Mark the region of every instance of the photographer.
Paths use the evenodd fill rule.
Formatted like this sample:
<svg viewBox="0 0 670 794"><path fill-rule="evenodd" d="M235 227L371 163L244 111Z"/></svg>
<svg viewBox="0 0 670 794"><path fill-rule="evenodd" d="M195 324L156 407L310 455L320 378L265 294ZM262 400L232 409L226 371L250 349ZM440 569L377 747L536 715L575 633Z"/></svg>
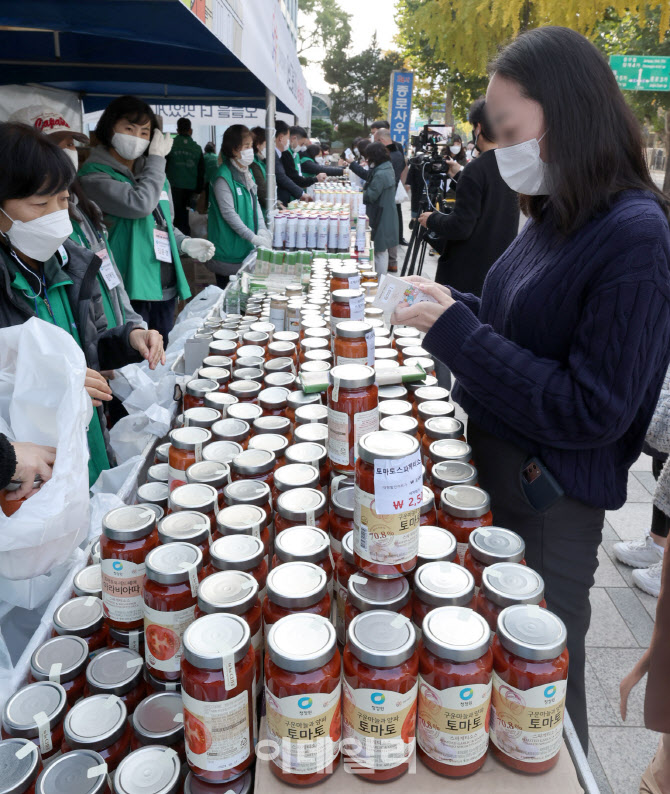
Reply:
<svg viewBox="0 0 670 794"><path fill-rule="evenodd" d="M485 112L485 98L480 98L471 107L467 118L472 125L476 149L480 154L463 169L455 160L447 159L450 177L457 179L455 204L451 213L423 212L418 223L446 239L446 247L438 262L436 283L451 285L460 291L480 296L488 270L517 235L519 223L519 205L517 195L501 178L494 151L496 146Z"/></svg>

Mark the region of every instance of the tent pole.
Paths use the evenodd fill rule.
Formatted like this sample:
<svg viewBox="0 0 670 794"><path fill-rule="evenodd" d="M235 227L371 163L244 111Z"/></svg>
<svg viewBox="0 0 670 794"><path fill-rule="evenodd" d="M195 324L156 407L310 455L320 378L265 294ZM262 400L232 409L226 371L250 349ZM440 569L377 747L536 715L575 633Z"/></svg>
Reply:
<svg viewBox="0 0 670 794"><path fill-rule="evenodd" d="M267 192L266 205L269 229L273 232L273 213L275 205L276 195L275 162L275 127L276 97L268 88L266 91L266 170Z"/></svg>

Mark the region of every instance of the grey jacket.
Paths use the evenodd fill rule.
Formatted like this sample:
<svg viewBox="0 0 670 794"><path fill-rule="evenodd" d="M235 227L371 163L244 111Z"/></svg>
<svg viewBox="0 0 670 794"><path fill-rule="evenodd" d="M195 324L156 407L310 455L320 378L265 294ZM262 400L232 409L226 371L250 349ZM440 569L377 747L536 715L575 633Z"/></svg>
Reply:
<svg viewBox="0 0 670 794"><path fill-rule="evenodd" d="M398 218L395 203L396 182L392 162L386 161L372 169L364 189L363 197L371 227L371 235L375 248L375 252L382 252L398 245Z"/></svg>
<svg viewBox="0 0 670 794"><path fill-rule="evenodd" d="M121 174L131 179L132 184L116 180L104 173L93 173L82 175L80 181L88 197L102 209L107 227L111 230L113 226L113 216L133 219L146 217L152 213L157 206L166 181L166 158L156 155L141 156L135 162L134 172L117 161L105 146L99 145L92 150L87 162L104 164L113 168ZM163 300L171 299L177 296L175 271L173 263L161 263L161 282L163 289ZM185 235L175 226L174 231L177 246L180 251ZM174 207L171 191L168 183L168 192L171 216L174 220Z"/></svg>

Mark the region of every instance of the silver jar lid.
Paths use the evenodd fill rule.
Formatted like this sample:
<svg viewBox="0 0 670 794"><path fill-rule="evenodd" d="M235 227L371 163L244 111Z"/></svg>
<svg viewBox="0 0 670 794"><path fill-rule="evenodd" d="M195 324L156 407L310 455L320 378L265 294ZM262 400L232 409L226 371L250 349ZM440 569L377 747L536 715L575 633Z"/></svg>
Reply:
<svg viewBox="0 0 670 794"><path fill-rule="evenodd" d="M565 650L567 642L567 630L562 620L552 612L535 605L517 605L507 607L498 616L497 633L500 642L508 651L527 660L538 661L555 659Z"/></svg>
<svg viewBox="0 0 670 794"><path fill-rule="evenodd" d="M238 443L247 438L250 432L250 424L245 420L234 418L229 415L227 418L217 421L212 427L212 435L218 440L234 441Z"/></svg>
<svg viewBox="0 0 670 794"><path fill-rule="evenodd" d="M453 418L455 413L455 408L452 403L444 401L433 401L431 400L417 405L417 414L425 421L430 419L443 418ZM457 438L464 434L461 432Z"/></svg>
<svg viewBox="0 0 670 794"><path fill-rule="evenodd" d="M204 398L204 395L208 392L218 390L218 385L216 381L203 378L194 378L186 384L185 391L187 395Z"/></svg>
<svg viewBox="0 0 670 794"><path fill-rule="evenodd" d="M380 430L403 433L413 436L416 436L418 432L418 422L412 415L389 415L381 417L379 425Z"/></svg>
<svg viewBox="0 0 670 794"><path fill-rule="evenodd" d="M403 401L406 400L408 392L405 386L398 384L394 385L380 386L378 392L378 398L380 403L390 400L399 400Z"/></svg>
<svg viewBox="0 0 670 794"><path fill-rule="evenodd" d="M238 333L231 329L223 329L215 331L214 335L214 339L228 341L237 341L239 337Z"/></svg>
<svg viewBox="0 0 670 794"><path fill-rule="evenodd" d="M331 294L331 298L334 303L348 303L353 299L364 296L364 292L359 289L339 289L341 290L336 290Z"/></svg>
<svg viewBox="0 0 670 794"><path fill-rule="evenodd" d="M503 562L487 566L482 573L481 591L482 595L497 605L503 607L521 604L537 605L544 599L544 582L540 574L527 566L516 563Z"/></svg>
<svg viewBox="0 0 670 794"><path fill-rule="evenodd" d="M238 359L243 358L250 356L264 358L265 354L265 348L259 345L241 345L237 350L237 355Z"/></svg>
<svg viewBox="0 0 670 794"><path fill-rule="evenodd" d="M268 517L264 509L253 504L246 503L228 506L219 511L217 515L217 524L218 530L221 535L237 534L260 535L269 522Z"/></svg>
<svg viewBox="0 0 670 794"><path fill-rule="evenodd" d="M65 691L60 684L49 681L40 681L22 687L9 698L5 704L2 715L2 722L4 730L14 737L23 738L37 738L39 734L38 726L34 717L42 712L46 714L51 731L61 721L67 709L67 699Z"/></svg>
<svg viewBox="0 0 670 794"><path fill-rule="evenodd" d="M258 584L252 575L243 571L225 570L207 576L200 584L198 590L198 605L201 611L208 614L219 612L244 615L257 603L259 590Z"/></svg>
<svg viewBox="0 0 670 794"><path fill-rule="evenodd" d="M261 416L254 420L252 426L254 434L259 435L271 434L276 435L286 434L290 433L291 427L290 420L285 416ZM258 447L251 447L254 448L258 449Z"/></svg>
<svg viewBox="0 0 670 794"><path fill-rule="evenodd" d="M208 517L197 511L180 511L166 516L158 523L158 530L159 542L163 544L179 542L185 542L196 545L200 545L208 541L211 530L211 524Z"/></svg>
<svg viewBox="0 0 670 794"><path fill-rule="evenodd" d="M217 421L221 419L221 411L211 407L195 407L184 410L183 414L183 419L184 427L197 427L209 429Z"/></svg>
<svg viewBox="0 0 670 794"><path fill-rule="evenodd" d="M402 326L395 326L393 330L393 338L397 340L397 339L402 338L409 338L416 339L420 337L420 333L419 330L412 327Z"/></svg>
<svg viewBox="0 0 670 794"><path fill-rule="evenodd" d="M121 698L107 694L96 694L78 701L70 710L65 717L63 728L66 742L73 749L81 748L88 749L103 749L111 745L122 737L126 729L127 723L127 709Z"/></svg>
<svg viewBox="0 0 670 794"><path fill-rule="evenodd" d="M381 579L359 574L349 578L347 600L360 612L382 609L398 613L410 600L411 593L407 579L403 576L395 579Z"/></svg>
<svg viewBox="0 0 670 794"><path fill-rule="evenodd" d="M169 499L169 507L171 511L178 512L183 510L190 511L197 511L205 513L209 513L217 509L218 505L218 494L215 488L211 485L199 483L189 483L176 487L170 492Z"/></svg>
<svg viewBox="0 0 670 794"><path fill-rule="evenodd" d="M229 369L230 370L233 364L232 359L226 355L217 355L215 354L206 356L203 360L203 366L206 366Z"/></svg>
<svg viewBox="0 0 670 794"><path fill-rule="evenodd" d="M410 659L415 652L416 640L416 633L411 621L398 614L384 610L374 610L360 613L351 621L347 633L347 643L352 654L360 661L369 666L386 668L398 666Z"/></svg>
<svg viewBox="0 0 670 794"><path fill-rule="evenodd" d="M464 663L477 660L488 651L490 639L490 629L486 621L482 616L470 609L457 606L443 606L430 611L425 617L422 624L422 641L425 649L439 658L459 663Z"/></svg>
<svg viewBox="0 0 670 794"><path fill-rule="evenodd" d="M339 383L339 389L351 389L364 388L375 384L375 372L373 368L369 366L360 364L343 364L333 367L330 371L330 383L334 384L336 379Z"/></svg>
<svg viewBox="0 0 670 794"><path fill-rule="evenodd" d="M226 483L230 482L230 469L229 465L218 461L201 461L191 465L186 471L186 475L187 483L197 483L210 485L216 489L222 488Z"/></svg>
<svg viewBox="0 0 670 794"><path fill-rule="evenodd" d="M318 394L305 394L305 392L301 390L297 390L289 393L287 400L288 406L294 410L302 406L310 404L321 404L321 396Z"/></svg>
<svg viewBox="0 0 670 794"><path fill-rule="evenodd" d="M328 410L325 405L317 404L311 405L303 405L295 410L295 421L297 425L313 423L318 423L327 424L328 420Z"/></svg>
<svg viewBox="0 0 670 794"><path fill-rule="evenodd" d="M234 373L235 383L256 383L259 387L259 392L264 376L264 367L262 358L252 357L248 357L243 359L238 359L235 366ZM241 387L241 389L235 389L238 393L248 391L254 391L254 388Z"/></svg>
<svg viewBox="0 0 670 794"><path fill-rule="evenodd" d="M429 455L432 461L435 463L445 460L452 460L456 461L469 462L472 457L472 449L470 445L465 442L458 439L449 438L439 439L431 443L429 447Z"/></svg>
<svg viewBox="0 0 670 794"><path fill-rule="evenodd" d="M97 751L86 749L76 749L50 760L41 773L36 783L35 794L61 794L65 792L69 794L102 794L109 791L107 784L108 777L106 771L93 772L101 766L106 770L106 765L102 756Z"/></svg>
<svg viewBox="0 0 670 794"><path fill-rule="evenodd" d="M0 740L0 791L4 794L23 794L32 787L40 771L41 763L40 754L34 744L21 737ZM26 745L31 751L26 753Z"/></svg>
<svg viewBox="0 0 670 794"><path fill-rule="evenodd" d="M305 355L312 352L319 351L325 351L329 349L330 343L328 339L315 337L309 337L307 336L300 341L301 354Z"/></svg>
<svg viewBox="0 0 670 794"><path fill-rule="evenodd" d="M216 381L220 385L224 384L229 381L231 377L231 373L228 368L211 366L203 366L198 372L199 379L200 378Z"/></svg>
<svg viewBox="0 0 670 794"><path fill-rule="evenodd" d="M71 599L57 608L53 616L54 629L59 635L72 634L78 636L85 637L99 630L104 622L104 613L102 600L94 596L83 596Z"/></svg>
<svg viewBox="0 0 670 794"><path fill-rule="evenodd" d="M167 505L169 493L169 486L164 482L150 482L140 485L137 489L137 498L138 504L153 504L165 508Z"/></svg>
<svg viewBox="0 0 670 794"><path fill-rule="evenodd" d="M355 320L344 320L337 322L335 329L336 336L343 338L363 338L372 330L372 326L368 322Z"/></svg>
<svg viewBox="0 0 670 794"><path fill-rule="evenodd" d="M259 331L250 330L244 333L243 338L243 342L246 344L252 344L262 346L266 346L270 338L268 333Z"/></svg>
<svg viewBox="0 0 670 794"><path fill-rule="evenodd" d="M202 552L197 546L186 542L177 541L163 545L160 545L148 553L145 560L146 576L149 580L162 584L168 585L188 582L190 573L193 568L199 572L202 568L203 561Z"/></svg>
<svg viewBox="0 0 670 794"><path fill-rule="evenodd" d="M255 399L262 389L261 383L255 380L236 380L231 382L228 387L230 393L237 397L242 401ZM262 380L263 375L263 371L259 369L258 374L259 379Z"/></svg>
<svg viewBox="0 0 670 794"><path fill-rule="evenodd" d="M322 445L328 440L328 426L320 423L312 423L304 425L297 425L294 430L294 447L301 443L317 443Z"/></svg>
<svg viewBox="0 0 670 794"><path fill-rule="evenodd" d="M73 590L77 596L93 596L101 598L102 594L102 582L101 565L98 563L87 566L76 573L73 579Z"/></svg>
<svg viewBox="0 0 670 794"><path fill-rule="evenodd" d="M477 470L473 465L459 461L443 461L434 464L431 470L431 478L433 483L436 487L445 488L454 485L475 485L478 478L478 474Z"/></svg>
<svg viewBox="0 0 670 794"><path fill-rule="evenodd" d="M83 638L73 635L53 637L45 642L33 652L30 662L31 675L37 681L45 681L54 680L58 683L71 681L84 672L89 662L89 646Z"/></svg>
<svg viewBox="0 0 670 794"><path fill-rule="evenodd" d="M147 483L158 483L167 484L169 476L169 467L167 463L158 463L158 464L151 465L147 471Z"/></svg>
<svg viewBox="0 0 670 794"><path fill-rule="evenodd" d="M276 460L275 454L267 450L251 449L247 449L242 451L231 463L232 471L236 474L242 476L255 476L270 472L275 468Z"/></svg>
<svg viewBox="0 0 670 794"><path fill-rule="evenodd" d="M453 561L457 553L457 545L456 540L452 533L438 526L428 525L421 525L419 529L418 551L417 568L422 565L428 562L439 561Z"/></svg>
<svg viewBox="0 0 670 794"><path fill-rule="evenodd" d="M171 445L177 449L192 451L202 450L202 448L212 440L212 434L209 429L194 427L183 427L172 430L169 435Z"/></svg>
<svg viewBox="0 0 670 794"><path fill-rule="evenodd" d="M238 402L236 397L225 392L218 392L209 392L205 397L205 406L219 411L224 419L227 415L227 411L230 406Z"/></svg>
<svg viewBox="0 0 670 794"><path fill-rule="evenodd" d="M390 362L387 366L399 367L398 358L398 353L395 349L381 345L375 346L375 369L378 369L381 363Z"/></svg>
<svg viewBox="0 0 670 794"><path fill-rule="evenodd" d="M265 505L270 501L271 495L270 485L259 480L238 480L230 483L224 489L224 502L229 506L243 504L255 505L261 507Z"/></svg>
<svg viewBox="0 0 670 794"><path fill-rule="evenodd" d="M183 714L183 705L181 695L176 692L157 692L143 699L136 708L132 716L133 727L135 735L142 745L171 745L183 740L184 732L183 721L174 718Z"/></svg>
<svg viewBox="0 0 670 794"><path fill-rule="evenodd" d="M417 405L429 401L440 401L444 402L448 401L450 392L446 388L439 386L422 386L415 391L414 395ZM418 354L422 356L426 354Z"/></svg>
<svg viewBox="0 0 670 794"><path fill-rule="evenodd" d="M203 616L189 625L183 636L184 658L191 664L198 668L210 670L221 670L222 664L222 656L232 655L235 663L241 662L249 651L251 640L250 627L240 616L226 613L216 613Z"/></svg>
<svg viewBox="0 0 670 794"><path fill-rule="evenodd" d="M411 455L419 449L419 443L417 439L407 434L389 431L376 431L367 434L359 440L359 455L362 460L373 465L375 460L381 458L395 460Z"/></svg>
<svg viewBox="0 0 670 794"><path fill-rule="evenodd" d="M170 748L159 746L146 746L137 749L124 757L115 771L114 780L114 794L177 794L182 791L181 780L181 763L176 752Z"/></svg>
<svg viewBox="0 0 670 794"><path fill-rule="evenodd" d="M331 495L331 505L335 513L343 518L353 520L354 508L354 487L341 487Z"/></svg>
<svg viewBox="0 0 670 794"><path fill-rule="evenodd" d="M156 528L156 518L154 512L141 505L114 508L105 514L102 521L102 530L104 535L111 540L118 541L135 541L147 536Z"/></svg>
<svg viewBox="0 0 670 794"><path fill-rule="evenodd" d="M487 492L477 486L465 485L455 485L442 489L440 506L442 510L452 516L460 518L475 518L485 516L491 510L490 498Z"/></svg>
<svg viewBox="0 0 670 794"><path fill-rule="evenodd" d="M475 583L472 574L465 568L451 562L437 561L427 563L416 569L414 580L414 590L416 597L426 604L437 606L469 606L475 594Z"/></svg>
<svg viewBox="0 0 670 794"><path fill-rule="evenodd" d="M274 483L276 490L280 493L299 487L316 488L319 484L319 470L313 465L301 463L291 463L281 467L275 472L274 479Z"/></svg>
<svg viewBox="0 0 670 794"><path fill-rule="evenodd" d="M272 661L281 669L294 673L305 673L316 670L326 665L335 655L337 648L337 639L335 629L329 620L321 616L304 613L287 615L270 627L267 640L268 652Z"/></svg>
<svg viewBox="0 0 670 794"><path fill-rule="evenodd" d="M379 407L379 413L380 417L407 415L407 416L411 416L412 412L412 406L410 402L405 400L385 400Z"/></svg>
<svg viewBox="0 0 670 794"><path fill-rule="evenodd" d="M290 393L287 388L279 387L269 387L261 390L258 397L259 405L264 408L273 410L287 407L287 398Z"/></svg>
<svg viewBox="0 0 670 794"><path fill-rule="evenodd" d="M268 355L272 357L293 357L296 353L296 345L294 342L281 340L274 340L267 345Z"/></svg>
<svg viewBox="0 0 670 794"><path fill-rule="evenodd" d="M355 561L353 543L353 530L346 533L342 539L341 548L341 555L348 564L355 565Z"/></svg>
<svg viewBox="0 0 670 794"><path fill-rule="evenodd" d="M453 416L444 415L442 416L432 416L424 421L424 432L428 437L436 440L449 439L454 439L459 440L463 434L463 425L461 421L454 418Z"/></svg>
<svg viewBox="0 0 670 794"><path fill-rule="evenodd" d="M141 683L143 672L143 660L139 653L128 648L116 647L99 652L93 657L86 671L86 678L88 687L93 694L104 694L121 696L129 692Z"/></svg>
<svg viewBox="0 0 670 794"><path fill-rule="evenodd" d="M223 440L212 442L205 447L202 453L203 460L220 462L230 464L235 457L242 451L242 447L238 442Z"/></svg>
<svg viewBox="0 0 670 794"><path fill-rule="evenodd" d="M261 565L265 556L265 551L263 543L260 538L247 535L231 535L215 539L210 548L210 556L212 567L222 571L250 571Z"/></svg>
<svg viewBox="0 0 670 794"><path fill-rule="evenodd" d="M331 367L329 361L325 360L318 360L314 358L310 359L306 359L303 363L300 364L300 372L328 372Z"/></svg>
<svg viewBox="0 0 670 794"><path fill-rule="evenodd" d="M262 382L266 388L275 387L279 387L286 388L289 392L289 397L292 392L291 390L295 387L297 379L292 370L292 361L289 359L276 359L272 361L286 361L288 366L280 368L268 367L266 362L265 370L266 374Z"/></svg>
<svg viewBox="0 0 670 794"><path fill-rule="evenodd" d="M423 489L423 495L422 502L420 508L420 514L425 515L435 508L435 500L433 490L424 484Z"/></svg>
<svg viewBox="0 0 670 794"><path fill-rule="evenodd" d="M275 330L275 326L272 323L263 321L256 321L250 326L250 330L260 332L267 333L271 339L272 338Z"/></svg>
<svg viewBox="0 0 670 794"><path fill-rule="evenodd" d="M327 448L322 444L317 442L305 441L300 441L289 446L286 451L285 455L287 463L300 463L307 464L320 468L327 458ZM327 436L327 426L322 425L325 428ZM298 428L295 429L297 434Z"/></svg>
<svg viewBox="0 0 670 794"><path fill-rule="evenodd" d="M276 509L280 516L288 520L300 522L304 524L312 524L311 518L318 519L326 510L326 499L323 493L318 489L301 487L279 494L276 501Z"/></svg>
<svg viewBox="0 0 670 794"><path fill-rule="evenodd" d="M328 594L328 580L325 571L316 565L308 562L295 561L281 564L270 571L267 580L267 593L270 601L280 606L291 609L313 606L323 599Z"/></svg>
<svg viewBox="0 0 670 794"><path fill-rule="evenodd" d="M167 462L169 453L170 442L165 442L158 445L155 451L155 455L157 462Z"/></svg>
<svg viewBox="0 0 670 794"><path fill-rule="evenodd" d="M318 528L305 525L297 525L285 529L275 536L275 554L283 563L298 561L312 562L316 564L330 556L330 541L327 533Z"/></svg>
<svg viewBox="0 0 670 794"><path fill-rule="evenodd" d="M469 535L469 548L471 556L486 565L490 565L502 562L519 563L523 560L525 552L525 542L518 534L510 530L494 526L488 526L475 528Z"/></svg>

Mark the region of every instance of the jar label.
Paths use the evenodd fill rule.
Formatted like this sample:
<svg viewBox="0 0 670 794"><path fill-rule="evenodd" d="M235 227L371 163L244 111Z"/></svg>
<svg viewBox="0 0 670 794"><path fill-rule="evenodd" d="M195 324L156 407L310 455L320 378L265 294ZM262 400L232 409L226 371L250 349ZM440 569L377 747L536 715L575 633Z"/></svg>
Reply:
<svg viewBox="0 0 670 794"><path fill-rule="evenodd" d="M345 611L348 589L340 583L338 578L335 582L336 596L336 630L338 642L344 646L346 639L345 616Z"/></svg>
<svg viewBox="0 0 670 794"><path fill-rule="evenodd" d="M353 541L355 554L369 562L392 565L408 562L417 557L418 550L420 519L420 512L418 508L395 514L378 515L374 509L375 497L355 485L354 496L354 532Z"/></svg>
<svg viewBox="0 0 670 794"><path fill-rule="evenodd" d="M469 545L466 541L465 543L457 542L457 552L459 560L459 564L464 567L465 554L469 547Z"/></svg>
<svg viewBox="0 0 670 794"><path fill-rule="evenodd" d="M343 751L359 765L377 770L395 768L407 762L414 752L415 745L416 711L418 683L407 693L403 694L392 691L376 689L354 689L345 678L343 685Z"/></svg>
<svg viewBox="0 0 670 794"><path fill-rule="evenodd" d="M182 689L182 699L184 707L184 725L186 754L189 765L209 771L226 771L240 765L251 755L253 741L250 720L250 693L246 690L234 697L226 700L206 702L193 698Z"/></svg>
<svg viewBox="0 0 670 794"><path fill-rule="evenodd" d="M145 563L133 563L125 560L115 559L103 559L101 563L102 581L102 598L105 614L113 620L122 623L130 623L142 620L144 612L144 604L142 595L145 570Z"/></svg>
<svg viewBox="0 0 670 794"><path fill-rule="evenodd" d="M401 513L407 510L420 507L423 500L423 478L420 454L418 450L414 453L395 460L380 458L376 458L373 465L374 477L375 509L381 514L390 514Z"/></svg>
<svg viewBox="0 0 670 794"><path fill-rule="evenodd" d="M282 771L292 774L313 774L329 768L340 751L341 727L341 686L339 682L332 693L308 693L279 698L272 694L267 684L265 688L266 704L267 736L269 741L276 743L278 752L274 762Z"/></svg>
<svg viewBox="0 0 670 794"><path fill-rule="evenodd" d="M360 289L361 279L360 275L352 276L348 277L348 281L349 289L356 289L356 290Z"/></svg>
<svg viewBox="0 0 670 794"><path fill-rule="evenodd" d="M476 762L486 754L489 740L488 721L492 683L460 686L438 690L419 677L417 740L420 748L430 757L440 763L452 766L463 766Z"/></svg>
<svg viewBox="0 0 670 794"><path fill-rule="evenodd" d="M368 433L379 430L379 412L377 407L368 411L354 413L354 460L358 459L358 445L360 438Z"/></svg>
<svg viewBox="0 0 670 794"><path fill-rule="evenodd" d="M145 656L147 667L165 672L180 672L180 664L183 651L183 635L186 629L195 620L195 605L179 611L164 612L153 609L144 604Z"/></svg>
<svg viewBox="0 0 670 794"><path fill-rule="evenodd" d="M168 466L168 480L169 492L180 486L187 484L186 474L185 470L177 469L171 466Z"/></svg>
<svg viewBox="0 0 670 794"><path fill-rule="evenodd" d="M273 308L271 305L268 321L273 324L276 331L285 331L286 315L284 308Z"/></svg>
<svg viewBox="0 0 670 794"><path fill-rule="evenodd" d="M349 418L347 414L328 407L328 455L331 461L336 464L349 465Z"/></svg>
<svg viewBox="0 0 670 794"><path fill-rule="evenodd" d="M356 364L363 365L368 365L368 357L353 358L341 356L337 356L336 365Z"/></svg>
<svg viewBox="0 0 670 794"><path fill-rule="evenodd" d="M365 338L367 346L367 366L374 366L375 352L375 335L373 329L365 334Z"/></svg>
<svg viewBox="0 0 670 794"><path fill-rule="evenodd" d="M350 319L353 321L364 321L365 303L365 295L361 295L356 297L351 298L349 302L350 312Z"/></svg>
<svg viewBox="0 0 670 794"><path fill-rule="evenodd" d="M504 682L494 670L490 730L491 740L499 750L515 760L531 763L539 763L552 759L560 750L562 742L563 716L567 686L567 680L562 680L524 690L517 689Z"/></svg>

